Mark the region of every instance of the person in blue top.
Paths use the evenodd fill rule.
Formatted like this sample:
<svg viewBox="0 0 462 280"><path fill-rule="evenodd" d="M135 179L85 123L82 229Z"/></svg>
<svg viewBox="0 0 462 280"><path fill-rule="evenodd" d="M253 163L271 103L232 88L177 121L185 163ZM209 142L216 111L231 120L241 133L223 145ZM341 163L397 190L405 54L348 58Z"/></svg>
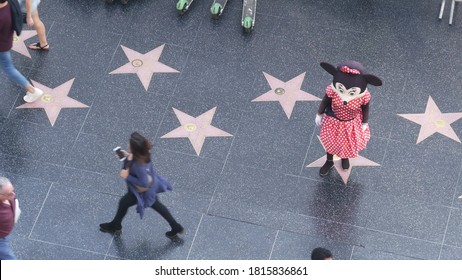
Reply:
<svg viewBox="0 0 462 280"><path fill-rule="evenodd" d="M165 233L168 238L174 238L179 234L183 234L185 230L173 217L167 208L159 200L157 194L171 189L170 185L165 178L157 175L154 171L150 152L152 145L147 139L137 132L131 134L129 142L129 149L131 153L125 152L127 157L127 161L124 165L125 168L120 171L120 176L126 180L128 192L120 199L116 215L112 221L108 223L104 223L100 224L100 230L104 232L115 233L119 233L122 228L122 221L128 210L132 206L137 205L137 211L142 219L144 213L144 209L148 207L152 208L157 212L169 223L171 230Z"/></svg>

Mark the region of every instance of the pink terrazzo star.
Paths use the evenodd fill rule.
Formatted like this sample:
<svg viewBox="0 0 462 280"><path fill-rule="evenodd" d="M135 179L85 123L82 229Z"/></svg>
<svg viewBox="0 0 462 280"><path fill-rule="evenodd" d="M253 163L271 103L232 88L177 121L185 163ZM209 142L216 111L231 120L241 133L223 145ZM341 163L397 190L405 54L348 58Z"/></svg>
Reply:
<svg viewBox="0 0 462 280"><path fill-rule="evenodd" d="M460 143L462 143L450 124L462 118L462 112L454 113L442 113L434 101L430 95L426 107L425 113L421 114L397 114L400 116L421 125L420 131L417 140L417 144L435 133L439 133L449 138Z"/></svg>
<svg viewBox="0 0 462 280"><path fill-rule="evenodd" d="M161 55L164 48L165 44L164 44L144 54L142 54L124 46L121 46L129 61L128 63L109 73L112 74L124 74L133 73L137 74L145 89L147 91L154 73L177 73L180 72L158 61Z"/></svg>
<svg viewBox="0 0 462 280"><path fill-rule="evenodd" d="M341 158L338 157L334 155L334 166L338 173L341 177L345 185L347 184L353 166L379 166L381 165L377 163L370 160L359 155L355 158L350 158L349 160L350 164L350 168L347 170L343 170L342 166L341 165ZM323 166L326 161L326 155L324 155L324 156L306 166L307 167L317 167L319 168ZM318 135L318 140L322 143ZM325 149L323 145L324 151Z"/></svg>
<svg viewBox="0 0 462 280"><path fill-rule="evenodd" d="M19 53L29 58L31 58L31 56L29 52L29 50L24 41L37 35L37 32L34 30L23 30L18 38L15 33L13 40L13 45L11 50Z"/></svg>
<svg viewBox="0 0 462 280"><path fill-rule="evenodd" d="M301 74L287 82L284 82L264 72L263 73L271 88L271 90L256 98L251 102L265 102L278 101L281 105L288 119L290 119L293 109L295 105L296 101L317 101L322 99L303 91L300 89L302 85L306 72Z"/></svg>
<svg viewBox="0 0 462 280"><path fill-rule="evenodd" d="M177 109L173 108L174 111L177 117L180 122L181 126L166 134L160 138L189 138L190 141L197 155L199 156L206 137L228 137L233 135L226 132L211 125L212 120L216 110L216 106L214 108L204 113L197 117L193 117Z"/></svg>
<svg viewBox="0 0 462 280"><path fill-rule="evenodd" d="M36 101L32 103L26 103L17 107L17 109L28 109L43 108L45 111L50 122L53 127L62 108L87 108L88 106L76 100L69 97L68 96L70 90L75 79L72 79L53 89L47 87L35 81L31 81L33 85L43 90L44 94Z"/></svg>

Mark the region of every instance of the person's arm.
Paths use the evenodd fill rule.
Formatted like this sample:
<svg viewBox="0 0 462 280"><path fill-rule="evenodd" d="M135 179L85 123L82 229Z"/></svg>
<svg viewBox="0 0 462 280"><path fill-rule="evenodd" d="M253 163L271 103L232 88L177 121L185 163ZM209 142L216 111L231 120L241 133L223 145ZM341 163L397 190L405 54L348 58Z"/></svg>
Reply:
<svg viewBox="0 0 462 280"><path fill-rule="evenodd" d="M366 104L362 105L361 104L362 114L362 126L361 124L362 131L366 131L368 129L368 125L369 109L369 103Z"/></svg>
<svg viewBox="0 0 462 280"><path fill-rule="evenodd" d="M368 103L364 105L361 105L362 113L362 122L363 124L368 123L369 111L369 103Z"/></svg>
<svg viewBox="0 0 462 280"><path fill-rule="evenodd" d="M323 97L323 98L318 109L317 114L320 115L324 114L326 107L330 105L332 101L332 98L328 97L327 94Z"/></svg>
<svg viewBox="0 0 462 280"><path fill-rule="evenodd" d="M332 98L328 97L327 94L326 94L322 100L320 105L319 106L315 120L315 122L317 126L321 126L324 113L325 110L327 106L330 106L332 101Z"/></svg>

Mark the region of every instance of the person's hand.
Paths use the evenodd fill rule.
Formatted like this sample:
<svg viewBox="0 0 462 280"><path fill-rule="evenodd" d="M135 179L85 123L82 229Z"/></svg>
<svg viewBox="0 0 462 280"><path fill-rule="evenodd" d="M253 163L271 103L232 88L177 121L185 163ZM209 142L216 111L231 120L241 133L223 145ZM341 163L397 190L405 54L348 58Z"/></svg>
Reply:
<svg viewBox="0 0 462 280"><path fill-rule="evenodd" d="M317 126L321 126L323 116L318 114L316 114L315 122Z"/></svg>
<svg viewBox="0 0 462 280"><path fill-rule="evenodd" d="M126 152L127 158L130 162L131 161L133 160L133 154L129 153L125 151L123 152Z"/></svg>
<svg viewBox="0 0 462 280"><path fill-rule="evenodd" d="M363 123L362 126L362 131L364 132L368 127L368 123Z"/></svg>
<svg viewBox="0 0 462 280"><path fill-rule="evenodd" d="M34 22L32 18L32 16L26 16L26 22L29 27L33 27L34 26Z"/></svg>
<svg viewBox="0 0 462 280"><path fill-rule="evenodd" d="M125 150L120 150L128 160L132 160L131 157L132 157L130 153ZM114 154L114 155L117 160L119 160L120 159L117 153Z"/></svg>
<svg viewBox="0 0 462 280"><path fill-rule="evenodd" d="M129 173L128 169L122 169L119 174L121 178L122 177L124 179L126 179L128 177Z"/></svg>

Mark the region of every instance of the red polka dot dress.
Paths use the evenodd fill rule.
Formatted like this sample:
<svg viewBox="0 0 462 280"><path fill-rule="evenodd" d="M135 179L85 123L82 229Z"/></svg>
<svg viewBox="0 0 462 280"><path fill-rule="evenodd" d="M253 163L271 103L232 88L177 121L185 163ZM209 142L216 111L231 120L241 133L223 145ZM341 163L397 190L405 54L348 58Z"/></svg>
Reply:
<svg viewBox="0 0 462 280"><path fill-rule="evenodd" d="M320 137L327 153L335 155L341 158L355 158L358 154L359 151L365 149L370 137L370 131L368 127L364 132L362 129L362 110L361 106L369 103L371 96L367 89L364 95L348 102L345 106L342 99L337 94L333 90L330 84L326 90L326 95L332 99L332 110L337 118L325 115L321 127Z"/></svg>

